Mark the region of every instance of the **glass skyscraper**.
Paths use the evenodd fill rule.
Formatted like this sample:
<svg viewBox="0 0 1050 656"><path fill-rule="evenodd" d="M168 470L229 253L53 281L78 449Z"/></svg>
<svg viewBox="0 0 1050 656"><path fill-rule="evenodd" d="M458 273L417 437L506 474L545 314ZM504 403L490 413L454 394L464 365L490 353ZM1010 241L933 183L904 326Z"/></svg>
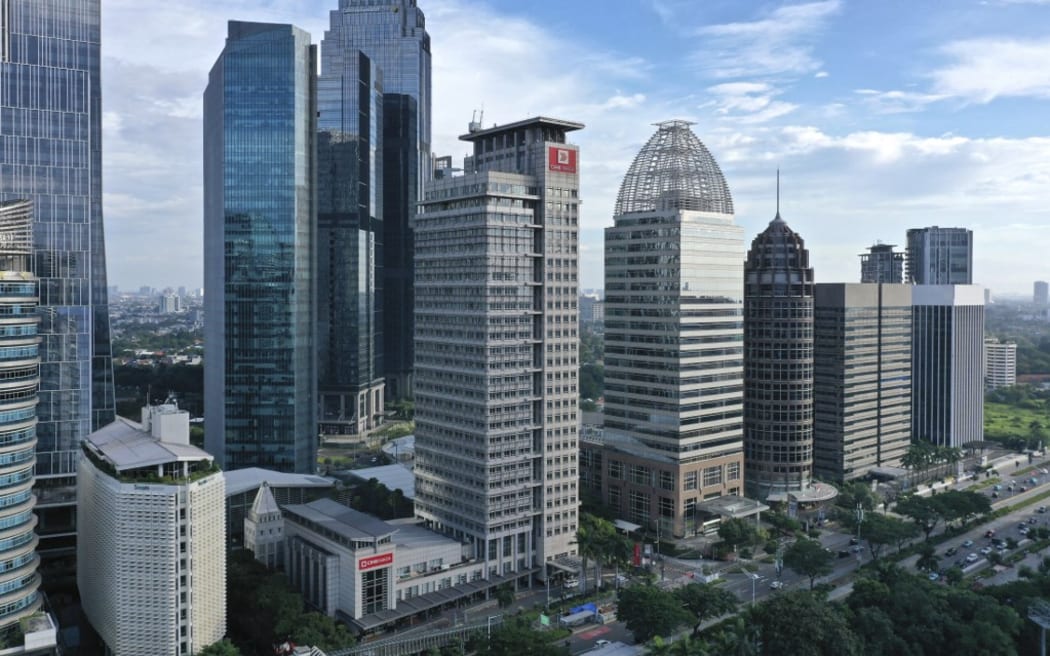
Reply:
<svg viewBox="0 0 1050 656"><path fill-rule="evenodd" d="M36 470L41 534L72 536L74 531L75 473L80 441L96 428L114 419L114 400L101 194L100 0L3 0L0 4L0 201L28 199L34 206L32 268L39 281L41 351Z"/></svg>
<svg viewBox="0 0 1050 656"><path fill-rule="evenodd" d="M413 358L413 298L414 246L413 227L416 203L422 199L423 185L432 177L431 138L431 73L430 40L425 28L425 17L414 0L339 0L339 7L330 14L330 26L322 43L322 78L346 68L346 61L362 51L382 73L383 104L382 141L382 263L376 274L382 289L382 365L386 378L386 393L389 398L411 397ZM318 96L323 113L332 91L321 85Z"/></svg>
<svg viewBox="0 0 1050 656"><path fill-rule="evenodd" d="M376 426L383 416L384 396L382 348L383 286L381 261L383 252L382 99L382 75L369 58L359 51L345 51L337 41L322 41L322 71L318 83L318 314L319 432L323 435L361 435Z"/></svg>
<svg viewBox="0 0 1050 656"><path fill-rule="evenodd" d="M212 69L204 98L204 192L206 316L205 400L206 448L227 470L255 466L300 473L312 472L316 465L315 267L312 253L316 236L316 97L315 86L316 54L308 33L293 26L231 21L225 48Z"/></svg>

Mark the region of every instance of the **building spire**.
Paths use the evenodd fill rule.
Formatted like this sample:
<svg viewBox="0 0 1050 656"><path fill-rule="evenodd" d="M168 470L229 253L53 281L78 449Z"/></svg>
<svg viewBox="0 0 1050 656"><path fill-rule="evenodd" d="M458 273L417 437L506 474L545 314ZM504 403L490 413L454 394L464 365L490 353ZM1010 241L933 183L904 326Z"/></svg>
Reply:
<svg viewBox="0 0 1050 656"><path fill-rule="evenodd" d="M779 209L780 193L780 172L778 166L776 174L776 213L774 221L783 221L780 215Z"/></svg>

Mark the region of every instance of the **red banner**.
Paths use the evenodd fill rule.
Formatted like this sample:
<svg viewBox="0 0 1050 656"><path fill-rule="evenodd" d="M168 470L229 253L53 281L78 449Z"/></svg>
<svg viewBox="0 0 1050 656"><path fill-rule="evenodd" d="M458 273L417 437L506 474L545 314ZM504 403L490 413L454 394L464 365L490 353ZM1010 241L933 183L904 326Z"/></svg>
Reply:
<svg viewBox="0 0 1050 656"><path fill-rule="evenodd" d="M554 172L573 173L577 173L577 153L574 149L555 147L553 146L549 148L549 155L548 166L549 170Z"/></svg>
<svg viewBox="0 0 1050 656"><path fill-rule="evenodd" d="M358 561L358 567L359 571L371 569L392 564L394 554L391 552L383 554L363 558Z"/></svg>
<svg viewBox="0 0 1050 656"><path fill-rule="evenodd" d="M642 548L640 543L635 543L634 546L633 559L633 563L636 567L640 567L642 564Z"/></svg>

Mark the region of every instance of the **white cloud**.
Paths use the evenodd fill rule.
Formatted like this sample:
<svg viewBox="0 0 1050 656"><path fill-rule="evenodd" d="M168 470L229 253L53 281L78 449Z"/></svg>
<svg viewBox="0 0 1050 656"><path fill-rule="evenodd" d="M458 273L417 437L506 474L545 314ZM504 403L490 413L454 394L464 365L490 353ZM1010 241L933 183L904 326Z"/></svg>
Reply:
<svg viewBox="0 0 1050 656"><path fill-rule="evenodd" d="M1050 58L1050 43L1047 39L1025 40L1006 38L981 38L953 42L943 47L943 53L954 61L930 75L935 93L958 97L977 103L988 103L999 97L1025 97L1050 98L1050 67L1046 66Z"/></svg>
<svg viewBox="0 0 1050 656"><path fill-rule="evenodd" d="M718 78L756 77L786 74L803 74L819 71L821 64L812 53L814 43L828 21L840 8L839 0L824 1L783 6L774 10L758 20L705 26L696 31L703 45L689 57L693 64L711 76Z"/></svg>
<svg viewBox="0 0 1050 656"><path fill-rule="evenodd" d="M774 99L781 92L768 83L744 82L731 82L712 86L707 89L714 99L711 103L715 106L715 110L718 115L733 122L744 124L764 123L792 112L798 105Z"/></svg>
<svg viewBox="0 0 1050 656"><path fill-rule="evenodd" d="M826 71L821 70L814 74L814 77L819 79L828 77L830 74Z"/></svg>
<svg viewBox="0 0 1050 656"><path fill-rule="evenodd" d="M949 96L942 94L934 94L896 90L882 91L871 89L858 89L853 92L863 97L863 101L868 108L876 113L885 114L903 113L921 111L933 103L947 99Z"/></svg>

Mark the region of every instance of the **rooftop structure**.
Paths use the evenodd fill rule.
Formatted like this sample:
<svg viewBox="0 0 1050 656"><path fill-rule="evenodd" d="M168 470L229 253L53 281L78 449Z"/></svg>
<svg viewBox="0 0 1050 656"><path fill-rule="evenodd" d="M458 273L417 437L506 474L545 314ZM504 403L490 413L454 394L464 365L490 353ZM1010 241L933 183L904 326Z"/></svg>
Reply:
<svg viewBox="0 0 1050 656"><path fill-rule="evenodd" d="M690 122L678 120L657 123L658 129L636 156L623 180L614 210L614 215L669 209L691 210L732 215L734 211L730 192L720 168L711 153L689 128Z"/></svg>

